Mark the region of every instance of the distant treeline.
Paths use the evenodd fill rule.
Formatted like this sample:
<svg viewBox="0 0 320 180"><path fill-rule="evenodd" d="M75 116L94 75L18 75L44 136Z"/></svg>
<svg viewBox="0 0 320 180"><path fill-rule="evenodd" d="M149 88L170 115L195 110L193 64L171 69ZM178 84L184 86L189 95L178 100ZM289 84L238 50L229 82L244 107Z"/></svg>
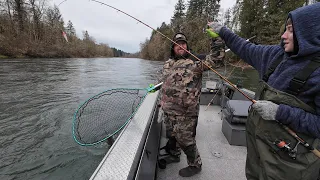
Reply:
<svg viewBox="0 0 320 180"><path fill-rule="evenodd" d="M256 35L257 37L254 41L259 44L278 44L280 41L280 37L284 29L284 24L288 14L288 12L304 5L314 3L320 0L296 0L292 1L276 0L237 0L235 5L231 9L221 10L220 7L220 0L190 0L185 3L184 0L179 0L175 6L174 14L169 24L164 23L156 29L171 38L177 32L183 32L188 37L190 45L194 53L208 53L210 49L210 40L203 30L205 28L208 21L217 21L231 29L245 39ZM165 61L169 57L170 49L170 42L155 32L152 32L151 36L140 45L140 57L145 59ZM227 56L230 61L238 58L231 53L227 54Z"/></svg>
<svg viewBox="0 0 320 180"><path fill-rule="evenodd" d="M121 50L119 50L115 48L111 48L113 53L113 56L116 57L122 57L130 55L128 54L130 53L127 53Z"/></svg>
<svg viewBox="0 0 320 180"><path fill-rule="evenodd" d="M111 48L106 44L97 44L92 36L89 35L88 31L84 31L82 39L76 36L75 28L70 20L66 25L57 6L52 7L47 4L47 0L0 0L0 55L11 57L113 57L124 56L126 53L115 48ZM66 32L68 43L63 36L63 32Z"/></svg>

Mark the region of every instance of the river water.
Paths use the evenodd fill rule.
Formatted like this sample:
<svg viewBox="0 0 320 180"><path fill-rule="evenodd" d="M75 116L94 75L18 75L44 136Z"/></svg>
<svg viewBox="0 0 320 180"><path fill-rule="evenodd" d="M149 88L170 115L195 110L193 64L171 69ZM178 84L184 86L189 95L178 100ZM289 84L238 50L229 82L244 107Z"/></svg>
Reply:
<svg viewBox="0 0 320 180"><path fill-rule="evenodd" d="M107 151L108 145L104 143L94 147L83 147L74 142L72 135L72 120L73 114L80 104L90 97L105 90L113 88L144 88L156 81L157 73L162 67L163 62L138 59L114 58L94 58L90 59L8 59L0 60L0 176L0 180L15 179L40 179L55 180L59 179L68 180L84 180L89 179ZM233 83L240 83L245 87L255 91L257 80L257 73L253 70L246 70L236 69L230 78ZM204 81L215 78L214 72L204 74ZM219 69L219 72L224 73L225 69ZM232 66L226 72L232 71Z"/></svg>

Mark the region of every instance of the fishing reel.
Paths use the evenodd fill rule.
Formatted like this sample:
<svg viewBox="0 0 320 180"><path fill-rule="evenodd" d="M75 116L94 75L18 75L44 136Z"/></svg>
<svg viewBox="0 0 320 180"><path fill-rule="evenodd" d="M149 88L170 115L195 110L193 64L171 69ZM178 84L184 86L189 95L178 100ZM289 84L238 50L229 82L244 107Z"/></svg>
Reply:
<svg viewBox="0 0 320 180"><path fill-rule="evenodd" d="M288 152L288 154L291 158L295 160L297 156L297 148L300 143L298 140L298 143L294 146L296 147L292 148L290 147L290 143L287 143L283 140L276 140L274 143L278 148L287 152Z"/></svg>

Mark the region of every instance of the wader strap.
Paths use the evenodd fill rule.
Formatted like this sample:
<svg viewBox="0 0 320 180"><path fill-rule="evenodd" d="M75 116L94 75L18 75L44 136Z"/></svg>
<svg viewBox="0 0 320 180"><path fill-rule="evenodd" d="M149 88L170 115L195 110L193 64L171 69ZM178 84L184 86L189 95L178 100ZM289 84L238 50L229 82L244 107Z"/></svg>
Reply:
<svg viewBox="0 0 320 180"><path fill-rule="evenodd" d="M264 75L263 77L263 81L267 82L272 73L275 71L276 67L280 64L283 59L281 55L280 57L271 64L267 71Z"/></svg>
<svg viewBox="0 0 320 180"><path fill-rule="evenodd" d="M296 96L297 95L301 92L301 90L305 84L307 80L310 76L316 69L320 67L320 57L315 57L317 58L312 59L303 69L298 72L290 82L287 91L289 93Z"/></svg>

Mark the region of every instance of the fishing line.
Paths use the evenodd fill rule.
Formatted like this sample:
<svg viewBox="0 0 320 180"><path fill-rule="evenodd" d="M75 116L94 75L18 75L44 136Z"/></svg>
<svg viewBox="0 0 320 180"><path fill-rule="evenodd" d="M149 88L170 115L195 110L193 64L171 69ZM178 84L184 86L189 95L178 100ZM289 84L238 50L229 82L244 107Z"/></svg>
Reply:
<svg viewBox="0 0 320 180"><path fill-rule="evenodd" d="M147 24L133 16L115 7L100 1L96 0L90 0L92 1L102 5L104 5L116 10L132 18L137 21L153 30L158 33L162 36L169 40L171 42L178 46L184 50L189 54L206 66L221 78L229 84L235 89L238 91L249 100L253 102L254 104L255 100L251 98L243 92L233 84L226 78L219 73L211 67L202 61L196 56L193 54L188 50L182 47L182 46L175 42L170 38L165 35L159 31L153 28Z"/></svg>
<svg viewBox="0 0 320 180"><path fill-rule="evenodd" d="M206 66L215 73L221 78L232 86L234 89L238 91L249 100L254 103L256 102L255 100L251 98L243 92L237 87L233 84L225 77L223 76L208 65L202 61L188 50L184 48L180 45L159 31L153 28L147 24L131 15L119 9L105 3L95 0L91 0L91 1L107 6L120 12L134 19L144 25L148 27L156 32L184 50L189 54ZM312 152L318 157L320 158L320 154L318 150L314 148L305 141L300 137L292 130L288 127L282 124L280 124L287 132L300 142L306 146L304 147L309 147L308 149ZM106 139L105 137L104 139L97 142L91 143L88 144L92 145L98 143ZM156 87L160 87L162 85L160 84L158 85L154 86ZM148 93L151 89L146 89ZM80 107L77 112L81 112ZM134 113L128 118L129 119L130 119ZM142 90L140 89L134 89L137 90ZM75 117L76 119L76 115L75 113ZM80 145L81 143L80 141L80 143L78 142ZM142 96L145 97L145 96L146 95ZM140 105L139 103L138 106Z"/></svg>

